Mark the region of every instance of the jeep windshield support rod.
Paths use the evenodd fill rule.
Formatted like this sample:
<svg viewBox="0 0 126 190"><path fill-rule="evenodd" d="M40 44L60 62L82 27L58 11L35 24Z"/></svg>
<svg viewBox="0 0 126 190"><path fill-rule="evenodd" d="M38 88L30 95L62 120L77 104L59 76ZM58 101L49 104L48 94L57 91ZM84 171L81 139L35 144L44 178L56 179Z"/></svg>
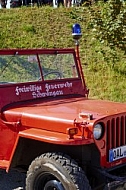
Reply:
<svg viewBox="0 0 126 190"><path fill-rule="evenodd" d="M81 67L80 61L79 48L79 40L75 40L76 51L77 61L80 72L82 81L83 83L84 88L86 88L85 80L84 79L84 75L82 69L82 65Z"/></svg>
<svg viewBox="0 0 126 190"><path fill-rule="evenodd" d="M41 81L44 81L43 72L42 74L42 69L40 61L38 54L37 52L37 58L39 66L40 72L41 77L39 77L43 80Z"/></svg>

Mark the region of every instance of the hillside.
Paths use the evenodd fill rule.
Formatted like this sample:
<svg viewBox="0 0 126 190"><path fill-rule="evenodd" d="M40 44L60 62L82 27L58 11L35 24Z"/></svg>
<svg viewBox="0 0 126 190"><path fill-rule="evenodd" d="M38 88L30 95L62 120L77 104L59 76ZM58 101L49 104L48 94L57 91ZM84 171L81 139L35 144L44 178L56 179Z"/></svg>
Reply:
<svg viewBox="0 0 126 190"><path fill-rule="evenodd" d="M111 100L115 101L126 102L126 55L121 49L117 49L114 55L114 57L110 48L106 42L100 43L93 33L93 28L91 24L92 17L90 7L86 6L69 8L70 9L65 9L64 7L60 7L56 9L46 6L40 8L34 7L25 7L13 9L0 9L0 49L5 48L52 48L59 47L63 48L68 47L74 47L74 42L71 35L72 27L73 23L79 23L82 28L82 37L80 41L80 55L87 84L87 85L90 90L90 97ZM98 7L95 7L97 12Z"/></svg>

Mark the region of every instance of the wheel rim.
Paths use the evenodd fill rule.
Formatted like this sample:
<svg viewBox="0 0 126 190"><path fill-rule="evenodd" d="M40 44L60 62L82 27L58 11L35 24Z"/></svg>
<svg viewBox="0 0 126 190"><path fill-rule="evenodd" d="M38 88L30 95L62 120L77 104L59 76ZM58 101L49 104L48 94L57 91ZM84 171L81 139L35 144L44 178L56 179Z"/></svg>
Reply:
<svg viewBox="0 0 126 190"><path fill-rule="evenodd" d="M40 174L35 180L34 187L35 190L65 190L61 182L53 175L49 173L44 173Z"/></svg>
<svg viewBox="0 0 126 190"><path fill-rule="evenodd" d="M60 182L56 180L52 180L48 181L45 185L44 190L64 190L63 186L62 186L61 182Z"/></svg>

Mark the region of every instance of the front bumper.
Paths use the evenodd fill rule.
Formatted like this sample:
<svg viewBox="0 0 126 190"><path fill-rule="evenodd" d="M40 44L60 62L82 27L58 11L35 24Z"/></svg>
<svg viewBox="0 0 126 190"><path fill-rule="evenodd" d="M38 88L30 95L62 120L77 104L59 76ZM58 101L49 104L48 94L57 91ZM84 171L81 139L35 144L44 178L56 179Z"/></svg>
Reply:
<svg viewBox="0 0 126 190"><path fill-rule="evenodd" d="M105 186L104 190L126 190L126 181L120 182L122 181L114 181L109 183Z"/></svg>
<svg viewBox="0 0 126 190"><path fill-rule="evenodd" d="M107 179L105 180L109 182L107 183L106 184L104 188L104 190L126 190L126 169L123 176L117 176L109 173L105 170L95 169ZM126 165L122 166L126 168Z"/></svg>

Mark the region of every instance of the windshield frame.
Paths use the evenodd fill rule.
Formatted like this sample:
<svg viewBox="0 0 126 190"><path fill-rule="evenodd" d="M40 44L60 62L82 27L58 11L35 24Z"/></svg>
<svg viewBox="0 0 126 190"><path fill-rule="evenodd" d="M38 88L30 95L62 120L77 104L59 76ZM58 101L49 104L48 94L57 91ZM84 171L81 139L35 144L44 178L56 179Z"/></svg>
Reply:
<svg viewBox="0 0 126 190"><path fill-rule="evenodd" d="M44 77L43 66L40 59L40 56L45 54L46 55L57 55L62 54L62 55L64 54L73 55L73 59L76 69L77 77L73 77L69 78L70 77L66 78L68 77L61 79L62 78L56 79L54 80L62 80L71 79L69 80L76 79L81 79L79 70L76 58L76 54L74 49L72 48L70 49L18 49L4 50L0 50L0 56L2 55L6 56L7 55L14 56L12 57L19 56L27 55L36 56L37 58L37 62L35 63L39 66L38 67L40 74L40 80L38 81L45 81ZM27 82L34 82L34 80L30 80L32 81L24 81ZM19 83L24 83L22 82L16 82ZM1 83L3 82L2 80ZM9 81L12 82L14 81Z"/></svg>

